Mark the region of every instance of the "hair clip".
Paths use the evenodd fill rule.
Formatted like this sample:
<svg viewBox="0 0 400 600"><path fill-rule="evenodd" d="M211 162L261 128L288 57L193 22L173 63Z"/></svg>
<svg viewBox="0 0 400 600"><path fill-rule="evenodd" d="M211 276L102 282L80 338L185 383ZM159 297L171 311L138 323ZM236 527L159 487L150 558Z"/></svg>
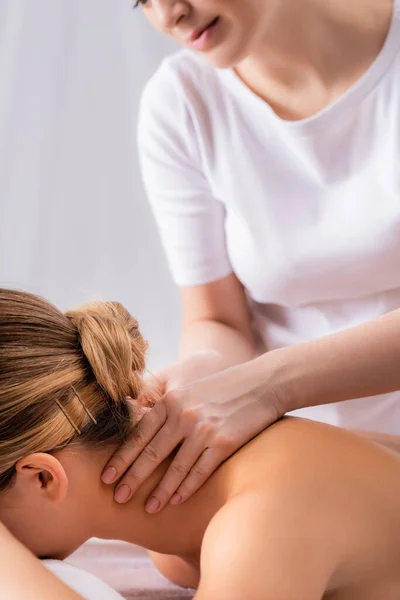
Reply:
<svg viewBox="0 0 400 600"><path fill-rule="evenodd" d="M67 419L78 435L82 434L80 430L72 420L68 414L59 401L60 400L56 400L56 403Z"/></svg>
<svg viewBox="0 0 400 600"><path fill-rule="evenodd" d="M78 399L83 408L89 417L95 425L97 425L97 421L91 412L81 398L79 394L74 387L75 386L71 386L72 389L74 393Z"/></svg>

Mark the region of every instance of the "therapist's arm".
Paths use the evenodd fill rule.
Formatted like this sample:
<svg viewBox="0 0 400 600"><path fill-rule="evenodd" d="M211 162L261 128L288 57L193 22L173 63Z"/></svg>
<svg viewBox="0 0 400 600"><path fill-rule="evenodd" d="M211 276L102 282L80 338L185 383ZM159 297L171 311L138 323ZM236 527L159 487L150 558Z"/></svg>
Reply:
<svg viewBox="0 0 400 600"><path fill-rule="evenodd" d="M253 379L253 387L267 401L272 386L280 396L285 412L304 407L325 404L382 394L400 390L400 310L396 310L374 320L324 338L300 345L279 349L261 356L248 364L247 375L249 382Z"/></svg>
<svg viewBox="0 0 400 600"><path fill-rule="evenodd" d="M180 356L182 360L194 354L200 350L211 350L217 352L222 358L224 367L229 367L249 360L255 356L254 341L250 321L250 317L245 294L243 287L234 274L230 274L226 277L208 284L181 288L183 322L180 345Z"/></svg>
<svg viewBox="0 0 400 600"><path fill-rule="evenodd" d="M165 367L147 378L145 388L147 396L157 399L170 391L187 385L197 380L214 374L225 369L251 360L256 353L247 301L243 287L233 273L222 279L203 285L180 288L182 303L182 328L178 361ZM132 452L128 451L126 467L130 465L133 458ZM121 454L117 461L124 471L124 458ZM140 448L136 442L137 456ZM113 482L104 479L105 484Z"/></svg>
<svg viewBox="0 0 400 600"><path fill-rule="evenodd" d="M8 530L0 523L0 597L9 600L84 600L81 596L77 594L58 579L32 554L10 534Z"/></svg>

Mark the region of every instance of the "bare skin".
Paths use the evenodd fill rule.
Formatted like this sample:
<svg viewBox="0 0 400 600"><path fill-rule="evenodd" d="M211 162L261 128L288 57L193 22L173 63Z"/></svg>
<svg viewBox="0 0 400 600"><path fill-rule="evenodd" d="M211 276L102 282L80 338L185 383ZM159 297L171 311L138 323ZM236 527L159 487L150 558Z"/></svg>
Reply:
<svg viewBox="0 0 400 600"><path fill-rule="evenodd" d="M326 598L337 600L397 600L400 593L400 575L398 568L400 553L400 460L397 455L361 437L327 425L294 419L283 419L253 440L222 465L197 494L180 507L169 506L157 515L147 515L144 508L148 493L170 461L165 462L127 504L119 505L113 501L113 488L98 483L99 474L111 451L96 452L70 448L53 455L32 455L19 463L16 485L0 497L0 517L11 531L38 555L65 556L84 540L81 536L119 539L138 544L152 551L153 560L162 573L180 585L197 587L196 600L222 599L307 600Z"/></svg>
<svg viewBox="0 0 400 600"><path fill-rule="evenodd" d="M84 599L69 588L54 575L5 529L0 522L0 576L2 597L12 600L26 600L29 589L29 600L65 600L82 600Z"/></svg>
<svg viewBox="0 0 400 600"><path fill-rule="evenodd" d="M212 598L296 599L375 600L395 600L400 594L400 576L398 569L400 550L400 517L398 509L400 497L400 483L395 483L400 464L398 456L364 441L359 437L332 427L294 419L279 422L240 451L221 468L215 479L223 478L229 490L225 503L207 527L201 549L202 574L196 600ZM173 558L153 554L154 562L166 576L181 584L188 583L189 574L186 565L181 565ZM200 576L198 548L195 544L188 559L193 567L191 585ZM397 439L377 437L380 443L396 446ZM201 505L206 506L205 496Z"/></svg>

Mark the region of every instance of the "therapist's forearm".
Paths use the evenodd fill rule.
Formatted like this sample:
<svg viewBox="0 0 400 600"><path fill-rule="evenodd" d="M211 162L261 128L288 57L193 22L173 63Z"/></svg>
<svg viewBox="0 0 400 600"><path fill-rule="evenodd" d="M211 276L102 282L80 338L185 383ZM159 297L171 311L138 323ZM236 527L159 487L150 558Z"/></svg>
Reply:
<svg viewBox="0 0 400 600"><path fill-rule="evenodd" d="M336 334L308 343L280 349L255 359L252 366L254 377L260 381L263 378L266 392L272 386L283 400L286 412L300 408L383 394L400 389L400 310L396 310L377 319Z"/></svg>
<svg viewBox="0 0 400 600"><path fill-rule="evenodd" d="M0 522L0 597L9 600L82 600L84 599L59 580L33 555L9 533L7 529Z"/></svg>
<svg viewBox="0 0 400 600"><path fill-rule="evenodd" d="M230 367L251 360L256 355L251 333L243 332L226 324L212 320L198 320L187 323L182 330L180 345L180 358L183 359L199 351L206 350L213 350L221 356L224 368Z"/></svg>

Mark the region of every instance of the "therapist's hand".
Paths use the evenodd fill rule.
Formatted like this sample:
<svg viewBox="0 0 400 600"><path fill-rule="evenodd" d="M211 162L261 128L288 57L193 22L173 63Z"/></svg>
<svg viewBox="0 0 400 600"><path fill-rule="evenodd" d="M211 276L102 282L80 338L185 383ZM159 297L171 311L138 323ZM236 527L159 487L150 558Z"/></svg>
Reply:
<svg viewBox="0 0 400 600"><path fill-rule="evenodd" d="M258 374L253 367L254 361L221 371L221 361L214 357L204 355L202 363L190 358L183 371L184 362L165 370L161 375L158 391L165 393L156 404L142 419L136 429L134 437L118 450L109 461L102 478L105 483L113 483L125 473L115 492L115 499L119 502L126 502L162 461L170 455L177 446L181 445L165 474L147 501L146 510L151 513L158 512L169 502L178 504L186 500L206 481L219 465L243 445L283 415L285 411L277 395L271 391L266 401L265 376L258 382ZM185 377L192 377L190 384L184 381ZM200 373L199 378L193 382L193 375ZM106 473L114 476L108 478ZM106 471L111 467L114 471Z"/></svg>

